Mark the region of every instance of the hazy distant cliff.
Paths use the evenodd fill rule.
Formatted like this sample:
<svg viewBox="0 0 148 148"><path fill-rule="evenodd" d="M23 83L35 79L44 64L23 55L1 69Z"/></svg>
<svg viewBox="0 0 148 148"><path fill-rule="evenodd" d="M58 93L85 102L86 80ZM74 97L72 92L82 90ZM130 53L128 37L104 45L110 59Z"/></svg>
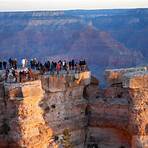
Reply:
<svg viewBox="0 0 148 148"><path fill-rule="evenodd" d="M148 27L148 9L134 9L132 10L105 10L83 11L71 11L39 12L34 12L0 13L0 56L6 58L7 56L28 57L34 57L36 56L40 58L50 57L52 56L60 58L64 57L67 58L73 57L78 58L82 57L87 59L93 73L98 76L98 72L99 73L107 67L115 68L120 67L125 67L138 65L144 63L148 57L147 51L148 47Z"/></svg>

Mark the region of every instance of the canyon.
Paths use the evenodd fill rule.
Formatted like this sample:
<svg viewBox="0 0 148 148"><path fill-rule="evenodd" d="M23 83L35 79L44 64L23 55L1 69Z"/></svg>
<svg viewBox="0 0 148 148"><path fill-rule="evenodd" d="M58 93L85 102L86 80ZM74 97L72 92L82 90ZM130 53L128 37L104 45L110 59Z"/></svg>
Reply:
<svg viewBox="0 0 148 148"><path fill-rule="evenodd" d="M148 28L147 30L148 22L148 9L127 9L99 10L84 10L50 11L42 11L4 12L0 12L0 43L1 47L0 50L1 60L7 60L11 57L20 60L23 58L31 59L32 58L36 58L40 60L65 60L70 60L74 58L75 60L85 58L88 64L93 75L99 79L103 78L103 73L106 68L124 68L138 66L142 66L147 64L148 52L147 53L148 45Z"/></svg>
<svg viewBox="0 0 148 148"><path fill-rule="evenodd" d="M106 69L105 73L106 87L102 89L99 85L100 82L88 71L73 74L71 73L64 75L41 75L38 80L21 83L8 83L4 81L4 72L0 71L0 129L0 147L3 148L11 147L18 148L22 147L33 148L60 148L64 147L64 133L68 133L67 143L69 143L69 147L80 148L144 148L148 147L148 107L147 109L148 101L148 67L139 67L135 68L115 69Z"/></svg>

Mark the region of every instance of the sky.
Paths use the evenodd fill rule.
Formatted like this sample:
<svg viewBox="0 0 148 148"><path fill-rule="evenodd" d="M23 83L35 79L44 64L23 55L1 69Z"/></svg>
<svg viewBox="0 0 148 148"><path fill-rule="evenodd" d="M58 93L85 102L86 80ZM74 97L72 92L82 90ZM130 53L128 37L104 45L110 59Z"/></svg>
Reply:
<svg viewBox="0 0 148 148"><path fill-rule="evenodd" d="M79 9L104 9L123 8L148 8L148 0L0 0L0 11L19 11L24 10L28 11L33 10L62 10Z"/></svg>

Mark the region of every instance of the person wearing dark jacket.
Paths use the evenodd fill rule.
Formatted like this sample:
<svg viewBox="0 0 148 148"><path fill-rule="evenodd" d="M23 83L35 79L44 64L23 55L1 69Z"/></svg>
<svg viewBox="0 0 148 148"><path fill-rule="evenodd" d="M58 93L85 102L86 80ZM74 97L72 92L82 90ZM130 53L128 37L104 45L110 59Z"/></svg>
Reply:
<svg viewBox="0 0 148 148"><path fill-rule="evenodd" d="M50 61L47 61L47 68L49 72L50 70Z"/></svg>
<svg viewBox="0 0 148 148"><path fill-rule="evenodd" d="M9 69L7 67L5 77L5 81L7 81L9 72Z"/></svg>
<svg viewBox="0 0 148 148"><path fill-rule="evenodd" d="M69 70L72 70L72 61L69 61Z"/></svg>
<svg viewBox="0 0 148 148"><path fill-rule="evenodd" d="M17 59L14 59L13 62L13 68L16 69L17 69Z"/></svg>
<svg viewBox="0 0 148 148"><path fill-rule="evenodd" d="M3 67L6 71L7 63L6 61L3 61Z"/></svg>
<svg viewBox="0 0 148 148"><path fill-rule="evenodd" d="M0 70L2 70L2 61L0 59Z"/></svg>
<svg viewBox="0 0 148 148"><path fill-rule="evenodd" d="M9 67L12 68L12 59L10 57L8 61L9 61Z"/></svg>
<svg viewBox="0 0 148 148"><path fill-rule="evenodd" d="M75 63L74 58L71 62L72 68L73 71L74 69Z"/></svg>
<svg viewBox="0 0 148 148"><path fill-rule="evenodd" d="M30 60L30 65L31 69L34 69L33 59Z"/></svg>

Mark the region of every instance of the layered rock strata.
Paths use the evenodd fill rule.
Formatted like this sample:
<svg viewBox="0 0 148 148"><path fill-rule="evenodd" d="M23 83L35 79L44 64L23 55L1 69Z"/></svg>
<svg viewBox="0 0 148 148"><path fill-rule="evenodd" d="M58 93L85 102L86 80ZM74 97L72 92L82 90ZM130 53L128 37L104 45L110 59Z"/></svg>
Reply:
<svg viewBox="0 0 148 148"><path fill-rule="evenodd" d="M48 143L49 137L53 136L52 135L52 130L48 127L46 125L43 116L43 110L39 107L39 103L43 98L43 91L41 85L41 81L39 80L37 81L30 82L19 84L21 83L4 83L3 86L4 90L2 91L4 92L2 101L4 105L3 118L1 121L2 125L1 126L1 137L2 141L5 140L5 143L0 143L0 147L45 147Z"/></svg>
<svg viewBox="0 0 148 148"><path fill-rule="evenodd" d="M79 74L73 74L58 76L46 75L42 76L41 80L31 81L33 82L17 83L6 83L2 81L0 87L0 98L1 114L0 123L1 129L0 136L1 140L0 147L24 147L37 148L58 147L61 143L54 137L60 137L63 133L64 129L68 129L71 138L71 142L74 147L83 147L84 143L85 133L84 127L86 123L85 109L87 105L86 99L84 99L83 94L84 87L90 83L90 72L83 72Z"/></svg>
<svg viewBox="0 0 148 148"><path fill-rule="evenodd" d="M87 122L87 118L85 115L85 110L87 105L87 101L86 100L83 96L84 87L90 84L90 72L82 72L84 73L80 73L78 76L72 74L64 76L59 76L57 79L57 76L43 76L42 79L42 85L44 92L45 90L44 97L44 98L40 104L42 109L44 110L44 120L46 121L47 125L53 129L55 137L56 136L58 136L62 134L64 129L68 129L70 133L71 137L71 142L74 147L80 147L80 148L84 147L85 131L84 127L86 126Z"/></svg>
<svg viewBox="0 0 148 148"><path fill-rule="evenodd" d="M107 83L107 87L102 90L99 86L99 81L95 78L91 76L90 72L83 72L79 74L59 75L60 76L50 75L43 75L40 80L22 83L5 83L1 78L0 87L0 105L1 109L0 124L0 147L15 147L46 148L61 147L63 146L61 142L63 137L63 131L67 128L70 135L70 142L73 147L78 148L122 148L146 148L148 145L148 111L147 107L148 103L148 71L147 67L142 67L138 68L122 69L110 70L106 70L105 75Z"/></svg>

